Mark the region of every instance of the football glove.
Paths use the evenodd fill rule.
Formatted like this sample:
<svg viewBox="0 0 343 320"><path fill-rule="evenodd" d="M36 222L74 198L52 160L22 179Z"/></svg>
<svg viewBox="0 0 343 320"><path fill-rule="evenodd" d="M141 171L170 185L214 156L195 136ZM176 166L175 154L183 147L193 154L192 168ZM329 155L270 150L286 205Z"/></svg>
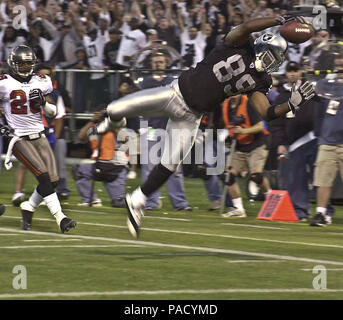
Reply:
<svg viewBox="0 0 343 320"><path fill-rule="evenodd" d="M285 16L280 16L276 18L280 25L284 25L286 23L290 21L295 20L298 22L302 23L306 23L305 19L304 18L300 16L284 15Z"/></svg>
<svg viewBox="0 0 343 320"><path fill-rule="evenodd" d="M34 89L30 91L29 96L30 106L34 108L35 109L39 109L41 105L42 106L45 106L46 102L46 100L41 90L39 89Z"/></svg>
<svg viewBox="0 0 343 320"><path fill-rule="evenodd" d="M8 136L14 133L14 129L13 129L10 127L6 125L1 125L0 123L0 135L5 136L9 137Z"/></svg>
<svg viewBox="0 0 343 320"><path fill-rule="evenodd" d="M304 82L297 90L295 84L293 84L291 91L291 95L288 102L289 107L293 114L304 104L315 96L315 92L314 87L309 81Z"/></svg>

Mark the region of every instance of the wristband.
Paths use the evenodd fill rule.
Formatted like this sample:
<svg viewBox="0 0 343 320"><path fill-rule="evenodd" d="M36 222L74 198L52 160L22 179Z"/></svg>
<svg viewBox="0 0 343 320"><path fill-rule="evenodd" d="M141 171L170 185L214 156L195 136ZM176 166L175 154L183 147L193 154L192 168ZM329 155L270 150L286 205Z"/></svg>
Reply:
<svg viewBox="0 0 343 320"><path fill-rule="evenodd" d="M270 106L267 110L267 116L269 120L270 121L278 118L278 117L275 113L275 107L277 106Z"/></svg>
<svg viewBox="0 0 343 320"><path fill-rule="evenodd" d="M46 102L43 108L46 115L51 118L56 116L57 112L57 108L56 105L50 103L46 101Z"/></svg>
<svg viewBox="0 0 343 320"><path fill-rule="evenodd" d="M289 101L288 100L288 105L290 110L290 112L291 110L294 115L295 113L297 109L297 108L293 106L293 104Z"/></svg>

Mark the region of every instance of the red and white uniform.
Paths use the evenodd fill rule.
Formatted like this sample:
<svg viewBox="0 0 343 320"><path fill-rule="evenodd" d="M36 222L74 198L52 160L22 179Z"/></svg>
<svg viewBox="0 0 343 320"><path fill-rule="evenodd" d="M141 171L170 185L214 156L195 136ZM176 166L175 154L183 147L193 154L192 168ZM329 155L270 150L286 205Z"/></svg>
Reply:
<svg viewBox="0 0 343 320"><path fill-rule="evenodd" d="M15 135L20 136L24 136L43 131L44 129L40 110L37 110L30 107L29 96L30 91L34 89L40 89L44 96L52 92L53 88L52 82L49 76L38 74L34 74L31 78L29 82L21 82L12 77L11 75L6 74L4 75L0 75L0 99L4 109L5 116L9 126L15 130Z"/></svg>

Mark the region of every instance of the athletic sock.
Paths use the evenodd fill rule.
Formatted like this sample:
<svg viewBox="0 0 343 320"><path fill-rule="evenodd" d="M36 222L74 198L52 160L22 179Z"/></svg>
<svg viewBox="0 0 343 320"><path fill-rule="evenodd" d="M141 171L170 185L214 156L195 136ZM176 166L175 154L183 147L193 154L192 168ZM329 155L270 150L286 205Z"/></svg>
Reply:
<svg viewBox="0 0 343 320"><path fill-rule="evenodd" d="M150 173L146 181L141 188L141 190L145 196L149 197L152 193L159 189L168 179L174 172L169 170L161 164L157 164Z"/></svg>
<svg viewBox="0 0 343 320"><path fill-rule="evenodd" d="M327 208L323 207L316 207L316 212L318 213L322 213L320 214L325 215L327 211Z"/></svg>
<svg viewBox="0 0 343 320"><path fill-rule="evenodd" d="M147 198L141 190L141 189L139 186L136 190L135 189L131 195L131 199L133 204L135 208L143 208L145 205Z"/></svg>
<svg viewBox="0 0 343 320"><path fill-rule="evenodd" d="M242 198L240 197L238 198L232 199L232 202L235 208L239 209L243 211L245 211L244 207L243 206Z"/></svg>
<svg viewBox="0 0 343 320"><path fill-rule="evenodd" d="M44 198L45 201L48 208L51 213L55 218L58 225L60 225L61 220L66 217L63 213L62 210L57 194L55 192L45 197Z"/></svg>
<svg viewBox="0 0 343 320"><path fill-rule="evenodd" d="M34 192L33 192L28 201L29 201L30 205L36 209L43 200L43 197L37 192L37 188L35 188Z"/></svg>

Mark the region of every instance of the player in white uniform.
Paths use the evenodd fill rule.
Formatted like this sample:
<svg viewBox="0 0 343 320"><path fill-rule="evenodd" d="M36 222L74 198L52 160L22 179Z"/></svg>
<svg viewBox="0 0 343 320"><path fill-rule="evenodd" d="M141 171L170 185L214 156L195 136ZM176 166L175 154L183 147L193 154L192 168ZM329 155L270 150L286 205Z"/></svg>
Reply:
<svg viewBox="0 0 343 320"><path fill-rule="evenodd" d="M9 74L0 75L0 98L1 102L4 107L4 111L8 126L1 128L0 133L7 136L13 134L13 136L9 145L9 150L13 149L13 154L34 174L38 181L38 185L31 196L28 201L22 202L20 206L22 214L22 228L25 230L31 230L32 218L34 212L40 203L44 200L47 206L63 233L76 226L76 222L63 214L61 206L55 190L58 178L55 159L48 141L43 132L44 126L42 120L41 109L42 107L46 116L53 117L56 115L56 106L52 103L52 99L48 96L53 89L51 79L45 75L33 73L36 61L36 57L32 49L24 45L20 45L11 52L8 62L11 69Z"/></svg>

